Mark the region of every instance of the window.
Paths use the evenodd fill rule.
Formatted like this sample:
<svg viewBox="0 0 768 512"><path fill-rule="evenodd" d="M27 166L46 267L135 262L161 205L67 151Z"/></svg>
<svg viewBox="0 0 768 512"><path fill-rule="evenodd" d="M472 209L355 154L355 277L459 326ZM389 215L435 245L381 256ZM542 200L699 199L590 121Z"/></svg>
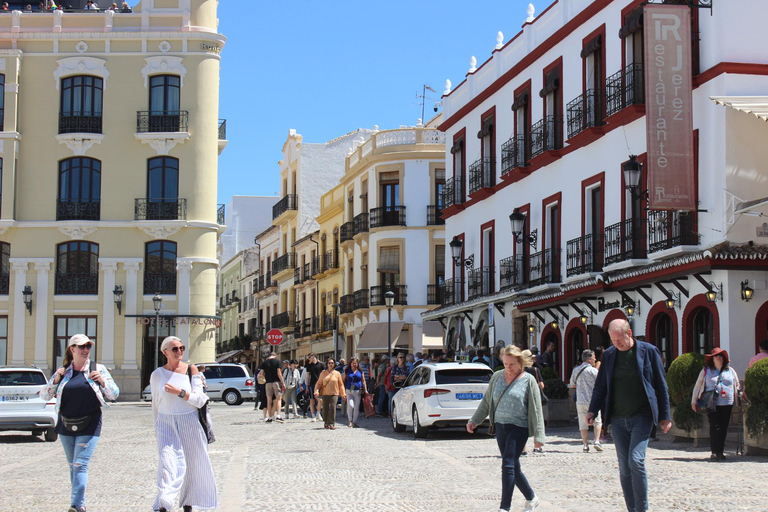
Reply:
<svg viewBox="0 0 768 512"><path fill-rule="evenodd" d="M465 152L464 129L454 138L454 143L450 151L452 155L453 171L453 177L446 184L445 207L457 204L463 204L465 200Z"/></svg>
<svg viewBox="0 0 768 512"><path fill-rule="evenodd" d="M76 334L84 334L95 343L91 350L91 357L98 361L97 322L97 317L93 316L75 317L56 316L54 320L55 329L54 340L53 368L58 368L62 366L68 341L70 337Z"/></svg>
<svg viewBox="0 0 768 512"><path fill-rule="evenodd" d="M164 241L154 241L146 244L144 282L144 294L151 294L160 293L165 294L176 294L176 268L177 246L176 242Z"/></svg>
<svg viewBox="0 0 768 512"><path fill-rule="evenodd" d="M180 108L180 88L181 80L178 75L155 75L150 78L149 118L147 132L170 132L187 131L186 119Z"/></svg>
<svg viewBox="0 0 768 512"><path fill-rule="evenodd" d="M488 295L494 292L495 254L494 226L491 222L490 226L485 225L481 227L482 251L481 259L482 285L482 295Z"/></svg>
<svg viewBox="0 0 768 512"><path fill-rule="evenodd" d="M55 294L72 294L77 295L98 293L98 266L99 248L97 244L85 241L71 241L57 245L57 254L55 284Z"/></svg>
<svg viewBox="0 0 768 512"><path fill-rule="evenodd" d="M445 245L435 245L434 260L435 276L434 283L438 285L443 285L445 281Z"/></svg>
<svg viewBox="0 0 768 512"><path fill-rule="evenodd" d="M480 175L470 176L470 180L474 179L474 183L469 186L473 190L495 186L495 132L494 127L495 109L493 108L482 116L481 129L477 136L480 140L481 148Z"/></svg>
<svg viewBox="0 0 768 512"><path fill-rule="evenodd" d="M176 220L180 218L180 210L178 197L179 179L179 161L175 158L164 156L148 159L147 182L147 203L146 220Z"/></svg>
<svg viewBox="0 0 768 512"><path fill-rule="evenodd" d="M100 220L100 205L101 161L85 157L75 157L64 160L59 163L59 177L57 207L57 220Z"/></svg>
<svg viewBox="0 0 768 512"><path fill-rule="evenodd" d="M655 336L653 340L661 353L665 369L668 369L673 359L673 354L672 350L673 346L673 339L672 322L671 317L667 314L663 313L656 319L654 332Z"/></svg>
<svg viewBox="0 0 768 512"><path fill-rule="evenodd" d="M438 213L442 211L443 207L443 193L445 185L445 169L439 169L435 171L434 192L434 198L436 209Z"/></svg>
<svg viewBox="0 0 768 512"><path fill-rule="evenodd" d="M61 91L59 133L102 133L103 85L102 78L84 75L66 77L61 80Z"/></svg>
<svg viewBox="0 0 768 512"><path fill-rule="evenodd" d="M0 365L6 365L7 363L8 334L8 317L3 315L0 319Z"/></svg>
<svg viewBox="0 0 768 512"><path fill-rule="evenodd" d="M404 213L400 207L400 180L398 172L386 172L380 174L379 180L380 190L380 208L372 210L374 214L370 220L371 227L404 225L401 218Z"/></svg>
<svg viewBox="0 0 768 512"><path fill-rule="evenodd" d="M0 242L0 295L9 295L10 264L10 244L4 242Z"/></svg>
<svg viewBox="0 0 768 512"><path fill-rule="evenodd" d="M706 308L700 306L693 314L693 351L702 354L706 354L711 353L714 348L714 325L712 313Z"/></svg>
<svg viewBox="0 0 768 512"><path fill-rule="evenodd" d="M540 97L544 98L544 116L538 127L532 128L532 157L544 151L558 149L562 147L562 139L561 128L562 124L561 113L561 104L562 102L560 84L561 80L561 70L560 66L555 66L546 72L544 78L544 86L540 92Z"/></svg>
<svg viewBox="0 0 768 512"><path fill-rule="evenodd" d="M508 148L512 153L507 156L508 161L505 165L503 162L503 170L510 170L516 167L522 167L530 157L529 150L529 137L531 125L529 102L529 89L517 93L511 109L514 115L514 144Z"/></svg>
<svg viewBox="0 0 768 512"><path fill-rule="evenodd" d="M377 270L379 274L379 284L383 287L385 291L390 289L397 294L396 286L399 285L400 275L400 255L399 247L381 247Z"/></svg>
<svg viewBox="0 0 768 512"><path fill-rule="evenodd" d="M582 105L583 113L581 117L582 129L603 125L603 95L605 87L603 65L604 60L603 37L601 33L585 42L581 54L583 61L584 85L583 101Z"/></svg>

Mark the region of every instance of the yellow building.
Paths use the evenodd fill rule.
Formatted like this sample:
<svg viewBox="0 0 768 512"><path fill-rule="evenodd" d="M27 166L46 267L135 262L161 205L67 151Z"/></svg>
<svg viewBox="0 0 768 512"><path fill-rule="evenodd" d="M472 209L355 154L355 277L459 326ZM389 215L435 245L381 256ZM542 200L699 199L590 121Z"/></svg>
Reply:
<svg viewBox="0 0 768 512"><path fill-rule="evenodd" d="M14 12L0 18L0 74L4 83L0 155L2 167L0 215L0 336L0 364L34 364L49 371L61 364L67 338L82 331L96 340L95 356L111 369L125 399L136 398L154 366L155 320L154 295L162 296L160 337L173 332L184 340L192 361L212 360L215 355L216 240L220 227L217 212L217 158L227 141L219 117L219 60L225 38L217 32L217 0L143 0L132 13Z"/></svg>

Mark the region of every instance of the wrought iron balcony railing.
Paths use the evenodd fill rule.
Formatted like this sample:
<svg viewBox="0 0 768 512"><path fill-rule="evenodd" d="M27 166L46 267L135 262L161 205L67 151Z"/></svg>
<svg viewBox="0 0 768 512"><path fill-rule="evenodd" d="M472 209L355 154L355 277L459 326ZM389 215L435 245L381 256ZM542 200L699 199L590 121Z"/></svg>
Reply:
<svg viewBox="0 0 768 512"><path fill-rule="evenodd" d="M387 206L385 207L374 208L370 210L370 228L374 228L390 226L406 226L406 206Z"/></svg>
<svg viewBox="0 0 768 512"><path fill-rule="evenodd" d="M444 303L443 290L443 285L429 284L427 286L427 305L439 305Z"/></svg>
<svg viewBox="0 0 768 512"><path fill-rule="evenodd" d="M466 200L465 191L465 186L463 176L460 174L446 180L443 191L443 200L444 208L447 208L451 206L463 204Z"/></svg>
<svg viewBox="0 0 768 512"><path fill-rule="evenodd" d="M218 139L221 140L227 140L227 136L226 119L219 119L218 124Z"/></svg>
<svg viewBox="0 0 768 512"><path fill-rule="evenodd" d="M98 272L90 273L57 273L55 276L55 294L78 295L88 294L89 295L94 295L98 294Z"/></svg>
<svg viewBox="0 0 768 512"><path fill-rule="evenodd" d="M306 263L303 265L302 272L302 282L304 282L312 279L313 274L312 271L312 267L310 263Z"/></svg>
<svg viewBox="0 0 768 512"><path fill-rule="evenodd" d="M265 274L265 276L264 285L267 290L274 287L277 287L277 283L272 277L273 273L270 271Z"/></svg>
<svg viewBox="0 0 768 512"><path fill-rule="evenodd" d="M339 314L346 314L353 313L355 308L354 299L354 294L349 294L341 297L339 304L340 304L339 310L340 308Z"/></svg>
<svg viewBox="0 0 768 512"><path fill-rule="evenodd" d="M604 109L602 91L590 89L567 104L567 117L568 139L589 128L604 125L603 117Z"/></svg>
<svg viewBox="0 0 768 512"><path fill-rule="evenodd" d="M609 265L632 259L643 259L647 258L646 224L646 219L630 218L605 228L605 265Z"/></svg>
<svg viewBox="0 0 768 512"><path fill-rule="evenodd" d="M77 200L57 199L57 220L61 221L68 220L100 220L100 200Z"/></svg>
<svg viewBox="0 0 768 512"><path fill-rule="evenodd" d="M353 221L354 235L365 233L369 232L369 215L366 211L366 213L361 213L354 217Z"/></svg>
<svg viewBox="0 0 768 512"><path fill-rule="evenodd" d="M442 285L443 293L443 305L452 305L457 304L463 301L464 291L464 282L460 279L449 279Z"/></svg>
<svg viewBox="0 0 768 512"><path fill-rule="evenodd" d="M290 210L297 210L298 203L297 199L298 195L290 194L285 196L277 203L273 207L273 221L279 217L286 212Z"/></svg>
<svg viewBox="0 0 768 512"><path fill-rule="evenodd" d="M187 207L186 198L156 198L152 199L146 198L137 198L135 201L135 220L186 220L187 214Z"/></svg>
<svg viewBox="0 0 768 512"><path fill-rule="evenodd" d="M188 131L188 121L189 113L185 110L177 111L137 111L137 133L154 133L158 132L175 133Z"/></svg>
<svg viewBox="0 0 768 512"><path fill-rule="evenodd" d="M367 309L369 308L369 289L362 289L354 292L354 310Z"/></svg>
<svg viewBox="0 0 768 512"><path fill-rule="evenodd" d="M323 256L323 268L322 266L324 272L330 270L337 269L339 268L338 259L338 255L335 250L327 251Z"/></svg>
<svg viewBox="0 0 768 512"><path fill-rule="evenodd" d="M558 283L561 281L560 266L560 256L561 250L559 249L548 249L535 253L530 256L529 276L529 286L533 287L551 283Z"/></svg>
<svg viewBox="0 0 768 512"><path fill-rule="evenodd" d="M469 170L469 193L472 194L484 188L489 188L494 186L495 182L495 162L489 158L484 158L478 160L470 165Z"/></svg>
<svg viewBox="0 0 768 512"><path fill-rule="evenodd" d="M224 204L219 204L217 207L217 224L222 225L226 224L225 223L225 213L226 205Z"/></svg>
<svg viewBox="0 0 768 512"><path fill-rule="evenodd" d="M486 296L492 294L494 289L494 271L493 267L485 266L487 267L480 267L470 270L467 275L468 299L471 300L475 298Z"/></svg>
<svg viewBox="0 0 768 512"><path fill-rule="evenodd" d="M334 327L334 315L331 313L326 313L322 318L322 323L321 332L333 331Z"/></svg>
<svg viewBox="0 0 768 512"><path fill-rule="evenodd" d="M521 289L527 287L528 279L528 259L523 254L502 259L499 264L500 276L500 287L502 290L511 289Z"/></svg>
<svg viewBox="0 0 768 512"><path fill-rule="evenodd" d="M102 113L83 112L75 111L73 112L60 112L59 119L59 134L76 133L89 133L102 134Z"/></svg>
<svg viewBox="0 0 768 512"><path fill-rule="evenodd" d="M311 268L311 276L313 277L322 273L324 270L322 266L322 256L316 256L312 259Z"/></svg>
<svg viewBox="0 0 768 512"><path fill-rule="evenodd" d="M144 290L145 294L153 294L157 293L166 294L176 294L176 273L144 273Z"/></svg>
<svg viewBox="0 0 768 512"><path fill-rule="evenodd" d="M298 267L294 269L294 284L300 284L304 282L302 268Z"/></svg>
<svg viewBox="0 0 768 512"><path fill-rule="evenodd" d="M602 271L604 254L603 239L603 234L590 234L569 241L567 242L566 257L567 276L579 275L585 273L598 272Z"/></svg>
<svg viewBox="0 0 768 512"><path fill-rule="evenodd" d="M296 266L296 260L295 253L286 253L276 259L272 263L272 275L275 275L287 269L294 269Z"/></svg>
<svg viewBox="0 0 768 512"><path fill-rule="evenodd" d="M370 288L370 306L386 306L385 297L385 293L391 290L394 294L394 300L393 305L407 305L407 289L406 285L397 285L393 286L374 286Z"/></svg>
<svg viewBox="0 0 768 512"><path fill-rule="evenodd" d="M652 210L648 212L648 225L649 253L655 252L678 246L689 245L694 246L700 244L700 238L696 228L696 213L660 210Z"/></svg>
<svg viewBox="0 0 768 512"><path fill-rule="evenodd" d="M350 221L345 223L341 225L340 230L340 235L339 242L342 243L353 240L354 232L354 222Z"/></svg>
<svg viewBox="0 0 768 512"><path fill-rule="evenodd" d="M526 166L528 152L525 134L512 135L513 136L501 146L502 161L501 168L502 176L517 168Z"/></svg>
<svg viewBox="0 0 768 512"><path fill-rule="evenodd" d="M557 150L562 148L562 127L563 121L561 116L546 116L531 127L530 140L531 147L530 152L532 158L550 150Z"/></svg>
<svg viewBox="0 0 768 512"><path fill-rule="evenodd" d="M612 115L631 105L640 105L645 103L645 97L643 65L639 63L634 63L607 78L606 83L606 116Z"/></svg>
<svg viewBox="0 0 768 512"><path fill-rule="evenodd" d="M9 293L9 281L10 275L8 274L0 274L0 295L8 295Z"/></svg>
<svg viewBox="0 0 768 512"><path fill-rule="evenodd" d="M287 311L282 313L272 316L271 321L272 327L277 328L292 327L295 323L295 317L293 311Z"/></svg>
<svg viewBox="0 0 768 512"><path fill-rule="evenodd" d="M441 218L442 208L440 205L427 205L427 225L445 225L445 220Z"/></svg>

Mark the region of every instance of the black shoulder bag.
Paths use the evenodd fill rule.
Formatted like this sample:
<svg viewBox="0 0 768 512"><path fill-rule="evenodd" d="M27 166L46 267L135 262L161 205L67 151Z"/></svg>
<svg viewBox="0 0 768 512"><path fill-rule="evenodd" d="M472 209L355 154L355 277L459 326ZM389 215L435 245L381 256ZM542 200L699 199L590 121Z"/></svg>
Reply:
<svg viewBox="0 0 768 512"><path fill-rule="evenodd" d="M68 432L81 432L86 429L92 420L98 413L92 413L92 414L80 417L69 417L61 416L64 427ZM92 360L89 367L89 374L92 372L97 370L96 366L96 362Z"/></svg>
<svg viewBox="0 0 768 512"><path fill-rule="evenodd" d="M498 403L494 405L493 402L493 389L490 390L491 395L490 399L491 405L489 418L490 424L487 432L489 436L495 436L495 422L494 417L496 408L498 407ZM506 392L511 385L516 379L513 379L505 388L501 395L501 398L499 402L504 398ZM503 373L497 380L503 377Z"/></svg>
<svg viewBox="0 0 768 512"><path fill-rule="evenodd" d="M212 426L208 412L208 401L206 401L204 405L198 409L198 417L199 421L204 433L205 433L208 444L215 442L215 438ZM187 374L190 380L191 385L191 366L188 364Z"/></svg>

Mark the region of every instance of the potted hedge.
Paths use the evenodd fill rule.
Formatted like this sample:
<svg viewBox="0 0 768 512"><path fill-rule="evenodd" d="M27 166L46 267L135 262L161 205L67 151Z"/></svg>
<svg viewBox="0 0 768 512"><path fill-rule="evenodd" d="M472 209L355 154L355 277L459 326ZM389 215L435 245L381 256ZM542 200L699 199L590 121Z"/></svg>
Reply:
<svg viewBox="0 0 768 512"><path fill-rule="evenodd" d="M676 438L686 438L693 439L694 446L698 446L701 439L709 439L709 424L706 416L692 411L691 402L692 393L699 375L705 363L705 357L698 353L687 353L680 356L673 361L667 374L667 381L669 390L673 424L671 432Z"/></svg>
<svg viewBox="0 0 768 512"><path fill-rule="evenodd" d="M568 422L570 418L569 401L569 393L568 388L564 382L558 377L544 379L544 392L549 400L543 408L544 419L549 426L553 422Z"/></svg>
<svg viewBox="0 0 768 512"><path fill-rule="evenodd" d="M744 426L745 454L765 454L768 450L768 357L757 362L747 369L744 380L744 387L748 401L746 408Z"/></svg>

